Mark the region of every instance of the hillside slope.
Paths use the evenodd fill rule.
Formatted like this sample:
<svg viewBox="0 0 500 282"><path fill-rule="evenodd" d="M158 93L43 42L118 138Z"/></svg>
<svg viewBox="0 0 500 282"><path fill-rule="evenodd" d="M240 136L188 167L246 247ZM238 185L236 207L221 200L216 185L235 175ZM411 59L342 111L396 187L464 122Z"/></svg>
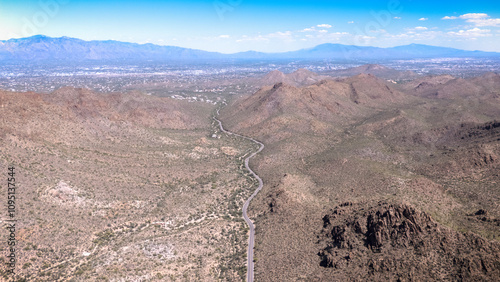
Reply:
<svg viewBox="0 0 500 282"><path fill-rule="evenodd" d="M418 78L402 87L367 74L326 81L303 87L295 87L280 83L234 101L222 111L221 119L231 130L251 136L265 143L265 150L254 160L253 169L264 179L264 187L251 204L249 213L256 221L256 279L264 281L287 281L299 279L321 281L344 280L424 280L460 278L475 280L491 280L499 274L500 262L498 255L500 234L499 189L500 132L496 118L500 117L500 103L494 94L496 90L496 75L491 74L473 79L463 80L447 76ZM442 95L417 95L414 89L425 82ZM331 218L330 223L325 223L325 214Z"/></svg>
<svg viewBox="0 0 500 282"><path fill-rule="evenodd" d="M238 161L253 145L215 132L211 117L214 108L213 104L156 97L137 92L125 93L95 93L89 90L66 87L47 94L0 91L0 165L6 172L8 167L14 167L17 186L16 197L16 247L17 263L15 277L6 273L7 264L0 264L0 281L87 281L108 280L157 281L187 279L194 281L218 280L235 281L245 277L246 231L240 214L242 201L250 195L253 187L251 179L242 177ZM1 228L0 236L7 238L9 234L7 228ZM4 258L9 254L8 248L1 248L0 256ZM0 219L4 223L8 215L3 214ZM220 138L209 138L215 133Z"/></svg>

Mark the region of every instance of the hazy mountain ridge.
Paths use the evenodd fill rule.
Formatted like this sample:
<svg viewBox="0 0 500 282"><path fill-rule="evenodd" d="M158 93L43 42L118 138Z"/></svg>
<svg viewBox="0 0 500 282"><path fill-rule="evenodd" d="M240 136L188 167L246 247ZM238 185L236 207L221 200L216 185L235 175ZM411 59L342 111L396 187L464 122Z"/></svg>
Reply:
<svg viewBox="0 0 500 282"><path fill-rule="evenodd" d="M222 54L172 46L162 46L151 44L141 44L122 42L110 40L106 41L85 41L80 39L65 37L55 38L39 35L27 38L15 39L0 42L0 59L5 60L65 60L69 61L78 60L101 60L124 59L196 59L201 58L208 59L221 57Z"/></svg>
<svg viewBox="0 0 500 282"><path fill-rule="evenodd" d="M467 51L451 48L415 44L386 48L347 45L327 43L312 48L308 48L295 51L279 53L267 53L251 51L228 54L171 46L161 46L148 43L144 44L130 43L110 40L104 41L86 41L79 39L67 37L54 38L40 35L30 37L0 41L0 60L60 60L71 61L90 60L141 59L184 60L207 59L335 59L344 60L367 59L407 59L445 57L500 57L500 53L476 51Z"/></svg>
<svg viewBox="0 0 500 282"><path fill-rule="evenodd" d="M312 48L304 49L285 53L281 56L292 58L334 58L350 60L351 59L408 59L423 58L446 57L476 57L499 56L499 53L475 51L468 51L451 48L425 45L421 44L414 44L385 48L365 46L344 45L340 44L325 43Z"/></svg>

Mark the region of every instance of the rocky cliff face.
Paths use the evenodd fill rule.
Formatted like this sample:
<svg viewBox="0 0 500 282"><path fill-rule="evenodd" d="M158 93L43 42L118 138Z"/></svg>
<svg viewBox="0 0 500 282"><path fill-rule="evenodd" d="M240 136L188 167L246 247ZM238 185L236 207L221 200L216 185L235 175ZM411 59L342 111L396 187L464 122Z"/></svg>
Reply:
<svg viewBox="0 0 500 282"><path fill-rule="evenodd" d="M323 229L318 237L321 248L318 254L321 258L320 265L330 270L333 279L341 278L349 280L377 280L388 279L392 281L418 281L441 280L492 281L500 276L500 245L496 242L490 242L477 235L470 233L463 234L443 226L433 220L429 215L404 204L390 204L384 202L372 207L364 208L358 204L347 203L335 208L323 217Z"/></svg>

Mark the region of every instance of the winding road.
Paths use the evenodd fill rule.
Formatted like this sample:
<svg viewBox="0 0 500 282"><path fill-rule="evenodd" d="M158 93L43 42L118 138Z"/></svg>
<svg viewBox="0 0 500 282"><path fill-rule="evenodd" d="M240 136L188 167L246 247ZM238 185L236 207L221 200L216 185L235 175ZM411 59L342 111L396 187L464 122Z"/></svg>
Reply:
<svg viewBox="0 0 500 282"><path fill-rule="evenodd" d="M260 148L245 159L245 166L248 171L258 180L259 184L258 188L254 192L247 200L244 204L242 212L244 220L245 220L249 227L250 232L248 245L247 256L247 282L254 282L254 263L253 259L254 255L254 241L255 227L253 223L249 218L247 214L247 210L249 205L251 201L259 192L263 186L263 182L261 178L249 167L249 160L264 149L264 144L252 138L231 132L224 129L221 121L214 116L214 120L216 120L219 124L221 131L227 134L237 136L249 140L253 141L255 143L260 145ZM217 117L219 114L219 109L217 109Z"/></svg>

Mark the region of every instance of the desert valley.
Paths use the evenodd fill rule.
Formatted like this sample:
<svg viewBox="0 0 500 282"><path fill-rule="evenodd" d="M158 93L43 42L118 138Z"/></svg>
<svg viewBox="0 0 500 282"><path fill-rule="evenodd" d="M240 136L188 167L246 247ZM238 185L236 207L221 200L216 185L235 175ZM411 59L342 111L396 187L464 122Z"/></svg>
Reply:
<svg viewBox="0 0 500 282"><path fill-rule="evenodd" d="M66 86L49 91L0 91L0 151L2 167L15 167L18 186L16 234L18 254L16 281L241 281L247 277L248 227L242 217L242 205L257 187L258 182L245 167L243 160L259 148L257 144L233 134L222 132L214 118L218 116L226 130L256 139L265 144L265 149L250 160L250 166L263 180L263 188L250 203L249 215L256 227L254 256L256 281L357 281L361 280L420 281L426 280L491 281L500 275L500 75L491 71L459 78L450 74L423 74L371 64L348 68L315 72L302 68L285 73L278 70L237 77L216 77L205 81L152 83L112 92ZM8 248L2 247L3 277L8 280ZM219 87L219 91L193 90L193 86ZM3 227L0 236L7 239L9 231Z"/></svg>

